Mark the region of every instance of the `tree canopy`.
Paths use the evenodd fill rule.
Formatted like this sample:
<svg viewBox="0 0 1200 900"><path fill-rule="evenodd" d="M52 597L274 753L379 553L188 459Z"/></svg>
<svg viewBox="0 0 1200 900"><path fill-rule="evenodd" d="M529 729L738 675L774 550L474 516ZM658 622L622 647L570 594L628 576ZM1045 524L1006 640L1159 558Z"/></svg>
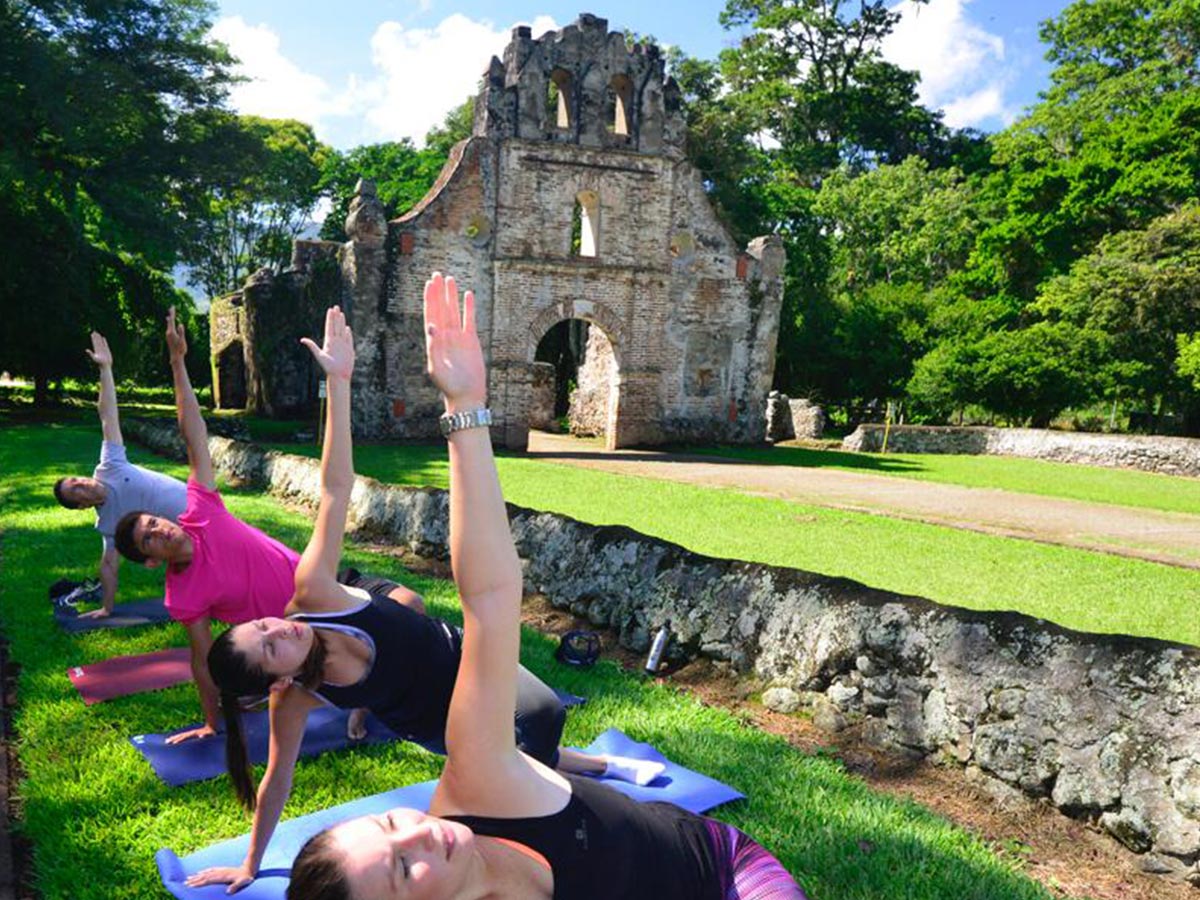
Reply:
<svg viewBox="0 0 1200 900"><path fill-rule="evenodd" d="M213 6L202 0L128 0L107 5L75 0L16 0L0 5L0 219L9 247L0 257L0 352L6 368L33 376L42 396L49 379L86 370L83 350L89 328L105 329L113 338L114 349L136 359L137 339L170 303L189 304L159 272L172 266L184 238L184 213L175 188L186 181L204 148L192 143L189 123L220 103L229 80L230 57L222 46L204 40Z"/></svg>

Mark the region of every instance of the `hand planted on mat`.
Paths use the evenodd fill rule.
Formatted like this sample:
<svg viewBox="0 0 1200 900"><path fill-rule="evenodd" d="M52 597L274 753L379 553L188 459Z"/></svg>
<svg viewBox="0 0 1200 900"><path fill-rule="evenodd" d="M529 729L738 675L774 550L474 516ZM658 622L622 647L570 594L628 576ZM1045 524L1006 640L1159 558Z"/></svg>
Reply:
<svg viewBox="0 0 1200 900"><path fill-rule="evenodd" d="M112 366L113 358L105 337L94 331L91 334L92 349L86 351L88 355L95 364L102 367L107 366Z"/></svg>
<svg viewBox="0 0 1200 900"><path fill-rule="evenodd" d="M165 742L168 745L174 745L188 740L208 737L217 734L216 730L207 725L202 726L179 733L167 738Z"/></svg>
<svg viewBox="0 0 1200 900"><path fill-rule="evenodd" d="M310 338L301 338L301 343L308 348L328 377L335 378L349 379L353 372L355 355L352 331L346 323L345 316L338 305L327 309L323 347L319 347Z"/></svg>
<svg viewBox="0 0 1200 900"><path fill-rule="evenodd" d="M367 729L365 721L368 711L366 708L356 708L351 713L347 721L347 735L350 740L357 741L364 739L367 735Z"/></svg>
<svg viewBox="0 0 1200 900"><path fill-rule="evenodd" d="M458 290L454 277L435 272L425 286L424 298L426 330L427 372L446 399L447 405L461 411L482 407L486 400L486 376L481 348L475 326L475 304L473 292L468 290L463 297L461 317Z"/></svg>
<svg viewBox="0 0 1200 900"><path fill-rule="evenodd" d="M85 613L81 613L78 617L80 619L97 619L111 616L113 612L102 607Z"/></svg>
<svg viewBox="0 0 1200 900"><path fill-rule="evenodd" d="M237 867L212 867L201 871L189 876L186 881L187 886L195 888L211 884L229 883L227 894L233 894L252 883L255 879L256 874L244 865Z"/></svg>

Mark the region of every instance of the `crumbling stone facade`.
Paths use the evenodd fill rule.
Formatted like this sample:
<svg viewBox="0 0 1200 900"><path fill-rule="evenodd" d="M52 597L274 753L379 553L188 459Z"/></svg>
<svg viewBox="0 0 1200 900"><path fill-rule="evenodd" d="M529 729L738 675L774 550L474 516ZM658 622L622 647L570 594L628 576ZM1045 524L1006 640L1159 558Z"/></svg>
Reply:
<svg viewBox="0 0 1200 900"><path fill-rule="evenodd" d="M743 252L715 216L698 173L686 160L679 92L655 46L628 46L624 33L608 31L606 20L584 14L575 24L535 39L527 27L517 27L502 59L494 57L483 78L472 137L455 148L436 184L419 204L401 219L386 224L372 187L364 182L346 223L350 240L336 251L342 273L341 287L323 300L346 308L357 338L358 358L354 388L354 428L358 436L378 438L435 436L440 399L425 374L422 328L422 286L432 270L452 273L476 295L477 323L489 367L495 439L506 447L525 448L533 408L534 354L541 337L563 319L584 319L608 338L615 362L604 430L610 447L684 440L762 441L765 399L773 377L785 255L778 237L757 238Z"/></svg>
<svg viewBox="0 0 1200 900"><path fill-rule="evenodd" d="M256 272L238 292L212 301L209 314L215 407L222 409L246 409L269 417L292 417L315 414L318 400L319 374L299 339L321 334L325 309L338 301L342 279L338 256L342 245L325 241L296 241L291 266L277 277L269 268Z"/></svg>

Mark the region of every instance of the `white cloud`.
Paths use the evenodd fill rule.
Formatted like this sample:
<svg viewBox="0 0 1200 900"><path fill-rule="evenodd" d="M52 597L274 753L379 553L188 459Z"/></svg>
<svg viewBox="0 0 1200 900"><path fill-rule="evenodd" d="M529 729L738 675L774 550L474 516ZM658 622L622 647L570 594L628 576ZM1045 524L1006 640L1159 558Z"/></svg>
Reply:
<svg viewBox="0 0 1200 900"><path fill-rule="evenodd" d="M511 28L499 29L490 22L453 13L432 28L411 28L395 20L380 23L370 38L370 70L348 74L343 88L335 90L322 78L305 70L283 54L279 35L268 25L249 25L239 16L220 19L210 34L227 45L240 62L238 72L249 80L230 91L231 106L242 113L279 118L295 118L312 124L319 138L343 148L359 143L410 138L419 145L430 128L441 123L449 111L477 92L479 80L493 55L500 55L511 38ZM541 15L530 24L535 37L558 28L552 17ZM419 9L425 9L431 0L418 0Z"/></svg>
<svg viewBox="0 0 1200 900"><path fill-rule="evenodd" d="M274 118L293 118L318 126L321 118L333 110L336 101L333 92L321 77L306 72L282 54L279 37L267 24L249 25L239 15L221 19L213 25L211 36L227 45L231 52L240 62L236 72L249 80L233 87L230 92L230 103L239 113Z"/></svg>
<svg viewBox="0 0 1200 900"><path fill-rule="evenodd" d="M420 142L430 128L441 123L447 112L477 92L480 78L492 56L501 54L510 39L511 29L497 30L490 22L473 20L461 14L453 14L431 29L408 28L393 20L378 26L371 40L372 61L380 76L365 90L370 96L365 118L377 139L395 140L406 136ZM540 15L531 25L534 36L557 28L552 18Z"/></svg>
<svg viewBox="0 0 1200 900"><path fill-rule="evenodd" d="M922 103L932 108L945 110L945 122L953 127L980 126L990 121L1010 122L1016 113L1005 100L1006 89L1015 79L1015 73L1006 61L1006 49L1003 37L989 32L969 19L965 11L971 0L932 0L926 6L903 0L892 8L901 11L901 20L882 46L885 57L903 68L921 72L919 92Z"/></svg>
<svg viewBox="0 0 1200 900"><path fill-rule="evenodd" d="M944 105L944 122L953 127L964 127L977 124L994 118L1007 122L1012 121L1012 112L1005 106L1002 87L991 86L983 88L968 95L957 97Z"/></svg>

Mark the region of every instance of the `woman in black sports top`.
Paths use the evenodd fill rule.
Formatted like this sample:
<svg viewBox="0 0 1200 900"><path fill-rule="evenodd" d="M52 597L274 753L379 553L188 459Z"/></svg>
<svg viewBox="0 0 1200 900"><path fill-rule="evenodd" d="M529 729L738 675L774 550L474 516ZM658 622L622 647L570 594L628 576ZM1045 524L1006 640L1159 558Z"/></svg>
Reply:
<svg viewBox="0 0 1200 900"><path fill-rule="evenodd" d="M350 820L313 837L296 858L287 895L290 900L349 900L355 898L422 900L474 900L481 897L562 900L801 900L804 894L772 855L735 829L666 804L640 804L587 779L563 775L517 750L511 722L516 701L522 575L509 528L486 427L473 427L486 400L486 374L475 326L473 294L466 292L461 319L455 281L435 273L424 289L428 372L443 395L447 412L461 428L450 433L450 558L465 614L462 657L450 705L445 737L447 759L428 814L407 808Z"/></svg>
<svg viewBox="0 0 1200 900"><path fill-rule="evenodd" d="M239 867L210 867L187 878L189 887L225 882L234 893L253 881L288 798L308 714L322 703L350 709L370 709L400 736L444 754L447 717L464 648L461 630L426 614L419 596L387 580L336 572L354 478L351 445L349 382L354 362L353 338L339 307L328 310L324 347L305 341L326 373L329 390L326 432L321 464L321 499L313 532L295 572L295 591L285 610L287 618L257 619L234 626L213 641L207 666L221 694L226 730L227 764L236 793L255 814L246 856ZM540 763L569 772L592 772L646 784L662 770L662 764L609 756L593 756L558 746L566 714L555 692L521 667L515 675L515 708L509 704L509 737ZM239 696L269 695L269 753L265 775L256 792L239 722Z"/></svg>

